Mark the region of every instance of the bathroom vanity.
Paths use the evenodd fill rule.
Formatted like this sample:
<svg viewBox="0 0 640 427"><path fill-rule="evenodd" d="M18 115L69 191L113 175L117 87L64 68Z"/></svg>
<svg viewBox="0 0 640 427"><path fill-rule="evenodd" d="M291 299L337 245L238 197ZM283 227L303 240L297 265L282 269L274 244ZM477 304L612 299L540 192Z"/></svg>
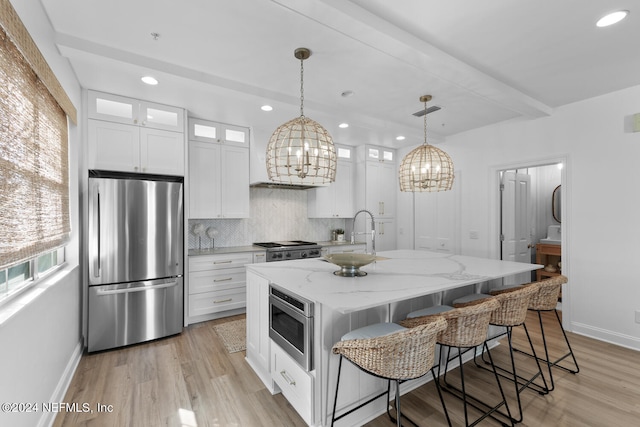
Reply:
<svg viewBox="0 0 640 427"><path fill-rule="evenodd" d="M561 261L561 244L552 244L538 243L536 246L536 263L546 266L545 267L536 271L537 278L536 276L537 281L550 277L556 276L562 273L559 264ZM555 271L548 271L548 266L555 268Z"/></svg>

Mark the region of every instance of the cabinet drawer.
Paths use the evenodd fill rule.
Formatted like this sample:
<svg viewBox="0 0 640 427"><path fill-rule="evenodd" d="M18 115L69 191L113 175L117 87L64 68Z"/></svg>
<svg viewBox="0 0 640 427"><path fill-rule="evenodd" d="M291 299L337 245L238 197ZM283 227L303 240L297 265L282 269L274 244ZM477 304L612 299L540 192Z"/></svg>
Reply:
<svg viewBox="0 0 640 427"><path fill-rule="evenodd" d="M343 245L332 246L328 247L328 254L345 253L365 253L366 248L366 244L355 244L353 245L349 245L341 246Z"/></svg>
<svg viewBox="0 0 640 427"><path fill-rule="evenodd" d="M197 256L189 257L189 272L222 269L238 267L242 267L246 264L251 264L253 261L253 254L249 252L250 253L237 253L221 255L205 256Z"/></svg>
<svg viewBox="0 0 640 427"><path fill-rule="evenodd" d="M220 291L201 293L189 296L189 315L193 317L203 315L229 310L246 307L246 294L245 285L238 288Z"/></svg>
<svg viewBox="0 0 640 427"><path fill-rule="evenodd" d="M311 403L311 398L313 383L313 378L276 344L271 341L271 355L272 367L271 372L272 378L279 386L283 394L289 402L306 422L310 425L312 412Z"/></svg>
<svg viewBox="0 0 640 427"><path fill-rule="evenodd" d="M244 267L233 268L216 270L190 272L189 277L189 294L193 294L237 288L246 284L246 271Z"/></svg>

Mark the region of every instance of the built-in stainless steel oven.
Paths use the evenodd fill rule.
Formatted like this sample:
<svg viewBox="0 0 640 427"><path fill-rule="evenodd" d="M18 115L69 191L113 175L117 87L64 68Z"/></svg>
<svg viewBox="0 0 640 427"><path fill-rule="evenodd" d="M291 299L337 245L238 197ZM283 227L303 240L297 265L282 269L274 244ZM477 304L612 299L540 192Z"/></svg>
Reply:
<svg viewBox="0 0 640 427"><path fill-rule="evenodd" d="M273 284L270 286L269 305L269 337L307 371L313 370L313 317L314 303Z"/></svg>

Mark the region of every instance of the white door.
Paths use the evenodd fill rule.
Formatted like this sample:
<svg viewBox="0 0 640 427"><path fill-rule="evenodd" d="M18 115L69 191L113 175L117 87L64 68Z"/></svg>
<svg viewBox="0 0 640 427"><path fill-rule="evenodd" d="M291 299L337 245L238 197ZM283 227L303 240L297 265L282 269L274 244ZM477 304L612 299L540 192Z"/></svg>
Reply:
<svg viewBox="0 0 640 427"><path fill-rule="evenodd" d="M183 133L173 132L164 130L145 128L140 128L140 162L142 172L147 173L174 175L180 176L184 175L184 137Z"/></svg>
<svg viewBox="0 0 640 427"><path fill-rule="evenodd" d="M129 172L140 172L140 147L139 143L140 135L140 128L136 126L109 122L98 120L88 120L88 163L90 169L99 169Z"/></svg>
<svg viewBox="0 0 640 427"><path fill-rule="evenodd" d="M531 181L529 175L510 171L504 171L501 184L502 204L502 260L531 263L531 192L530 185ZM505 285L526 283L532 280L529 272L503 279Z"/></svg>
<svg viewBox="0 0 640 427"><path fill-rule="evenodd" d="M222 145L220 154L221 160L219 177L221 192L220 196L221 210L222 217L227 218L249 218L250 214L249 163L249 149L243 147Z"/></svg>
<svg viewBox="0 0 640 427"><path fill-rule="evenodd" d="M219 166L220 162L221 148L220 144L216 144L196 141L189 141L189 168L188 172L189 182L189 218L218 218L221 214L221 204L220 199L221 187Z"/></svg>

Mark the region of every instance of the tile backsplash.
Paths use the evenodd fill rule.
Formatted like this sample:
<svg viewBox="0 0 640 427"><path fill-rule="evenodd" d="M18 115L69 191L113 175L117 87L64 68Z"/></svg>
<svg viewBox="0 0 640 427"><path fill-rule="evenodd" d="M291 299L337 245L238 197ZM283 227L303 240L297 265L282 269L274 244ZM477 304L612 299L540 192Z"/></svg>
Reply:
<svg viewBox="0 0 640 427"><path fill-rule="evenodd" d="M337 228L345 228L345 219L323 219L307 218L307 192L312 190L300 190L257 188L250 188L250 219L199 219L189 220L188 249L211 248L212 244L217 247L245 246L257 242L292 240L325 241L331 240L331 230ZM202 224L199 228L204 230L204 236L199 236L194 233L194 229L198 224ZM211 234L216 234L213 239L207 236Z"/></svg>

